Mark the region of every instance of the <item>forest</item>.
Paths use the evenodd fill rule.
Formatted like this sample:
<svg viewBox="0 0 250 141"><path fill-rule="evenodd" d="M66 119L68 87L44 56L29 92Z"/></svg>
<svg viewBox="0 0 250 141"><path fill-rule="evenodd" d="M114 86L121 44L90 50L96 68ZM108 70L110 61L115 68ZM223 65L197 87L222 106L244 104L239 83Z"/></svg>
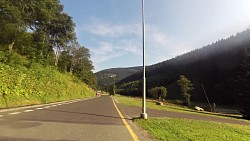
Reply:
<svg viewBox="0 0 250 141"><path fill-rule="evenodd" d="M75 92L78 96L87 92L92 93L92 88L96 88L96 81L92 70L94 69L90 57L89 49L79 44L76 37L75 29L75 25L72 18L68 14L63 11L63 5L61 5L59 0L0 0L0 69L1 81L0 94L1 98L0 103L5 103L5 106L1 105L0 107L5 107L15 99L21 99L21 95L28 105L33 98L33 103L39 101L48 102L45 97L53 97L50 95L57 95L53 98L57 100L74 97L72 93ZM17 105L24 105L20 101ZM45 91L50 89L53 91L47 92ZM78 88L78 90L69 90Z"/></svg>
<svg viewBox="0 0 250 141"><path fill-rule="evenodd" d="M204 92L206 93L211 103L216 103L226 105L237 105L243 108L242 103L245 103L243 107L249 107L250 103L250 52L250 29L246 29L245 31L238 33L234 36L233 35L226 39L219 40L211 44L166 61L146 67L147 87L147 91L155 87L163 86L167 88L167 95L166 99L179 99L181 98L177 81L180 75L184 75L192 82L194 90L192 92L191 97L191 101L201 102L205 102L206 98ZM124 95L141 96L142 80L142 72L140 71L125 78L118 82L118 89L119 93Z"/></svg>
<svg viewBox="0 0 250 141"><path fill-rule="evenodd" d="M112 91L114 80L112 79L115 79L115 82L118 82L123 79L133 74L142 70L142 67L132 67L128 68L114 68L102 70L98 72L95 73L95 75L97 82L97 87L98 85L99 89L104 90L110 89ZM111 78L114 76L115 76L115 78Z"/></svg>

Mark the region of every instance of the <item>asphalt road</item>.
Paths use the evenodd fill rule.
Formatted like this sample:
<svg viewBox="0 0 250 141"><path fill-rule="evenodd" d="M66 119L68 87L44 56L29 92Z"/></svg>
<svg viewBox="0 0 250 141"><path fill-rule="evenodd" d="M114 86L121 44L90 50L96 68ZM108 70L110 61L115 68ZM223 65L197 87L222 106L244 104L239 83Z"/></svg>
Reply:
<svg viewBox="0 0 250 141"><path fill-rule="evenodd" d="M94 140L111 141L123 141L121 140L128 141L133 140L130 134L114 106L112 99L108 96L103 96L95 98L86 100L82 100L59 103L48 105L43 105L29 108L19 109L8 111L0 111L0 141L44 141L49 141L53 140L60 141L74 141L79 140L90 141Z"/></svg>

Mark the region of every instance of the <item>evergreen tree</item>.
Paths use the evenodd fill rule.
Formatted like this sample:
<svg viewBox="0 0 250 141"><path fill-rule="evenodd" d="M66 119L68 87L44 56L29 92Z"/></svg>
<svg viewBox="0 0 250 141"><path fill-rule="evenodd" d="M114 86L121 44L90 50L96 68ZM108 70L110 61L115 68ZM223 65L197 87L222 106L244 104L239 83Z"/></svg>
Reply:
<svg viewBox="0 0 250 141"><path fill-rule="evenodd" d="M250 53L248 52L246 52L242 62L239 66L239 68L238 75L236 80L237 86L237 93L239 97L240 101L240 106L242 110L243 111L241 111L243 115L246 119L250 119Z"/></svg>
<svg viewBox="0 0 250 141"><path fill-rule="evenodd" d="M190 99L191 95L190 92L194 89L192 84L190 80L187 79L184 75L180 75L180 77L178 81L177 82L180 87L180 92L183 99L183 103L186 105L190 105Z"/></svg>

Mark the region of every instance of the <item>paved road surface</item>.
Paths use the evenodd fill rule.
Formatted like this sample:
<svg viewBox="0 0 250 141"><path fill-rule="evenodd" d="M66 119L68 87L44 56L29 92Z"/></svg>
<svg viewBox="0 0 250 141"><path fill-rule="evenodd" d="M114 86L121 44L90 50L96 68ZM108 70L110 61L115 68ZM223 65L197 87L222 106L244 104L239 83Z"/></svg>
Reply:
<svg viewBox="0 0 250 141"><path fill-rule="evenodd" d="M31 108L0 112L0 141L4 140L5 141L29 141L33 140L38 141L49 141L53 140L60 141L68 141L83 140L87 141L91 140L114 141L128 141L133 140L130 133L125 126L122 120L114 106L112 99L108 96L103 96L87 100L83 100L60 103Z"/></svg>

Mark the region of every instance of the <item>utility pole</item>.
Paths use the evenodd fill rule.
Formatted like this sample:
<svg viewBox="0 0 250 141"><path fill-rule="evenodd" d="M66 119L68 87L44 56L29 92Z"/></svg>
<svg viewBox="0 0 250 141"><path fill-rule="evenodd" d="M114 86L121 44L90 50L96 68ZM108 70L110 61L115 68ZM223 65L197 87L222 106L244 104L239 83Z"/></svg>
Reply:
<svg viewBox="0 0 250 141"><path fill-rule="evenodd" d="M208 103L211 111L212 113L212 108L207 95L204 87L203 84L201 84L202 88Z"/></svg>
<svg viewBox="0 0 250 141"><path fill-rule="evenodd" d="M146 70L145 63L145 24L144 9L144 0L142 0L142 25L143 43L142 41L143 47L143 91L142 98L143 96L142 105L142 112L140 116L141 118L146 119L147 119L146 106L146 72L145 68Z"/></svg>

